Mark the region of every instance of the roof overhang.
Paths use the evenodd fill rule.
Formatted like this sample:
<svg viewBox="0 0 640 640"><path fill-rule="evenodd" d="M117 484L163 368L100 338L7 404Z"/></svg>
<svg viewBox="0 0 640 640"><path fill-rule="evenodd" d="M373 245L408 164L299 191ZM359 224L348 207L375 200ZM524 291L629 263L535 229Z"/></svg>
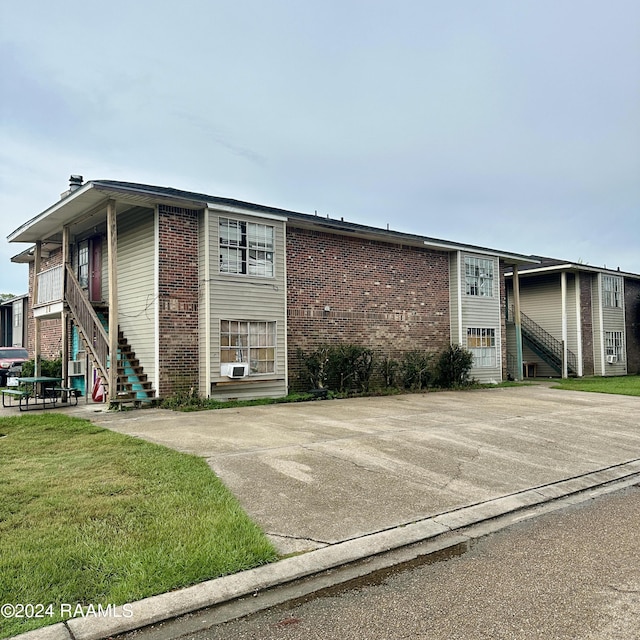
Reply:
<svg viewBox="0 0 640 640"><path fill-rule="evenodd" d="M519 278L531 276L550 274L558 274L564 272L570 272L575 273L579 272L602 273L608 275L613 275L635 279L640 279L640 275L622 271L590 266L576 263L565 263L560 264L529 268L518 272ZM505 277L513 277L513 271L505 272Z"/></svg>

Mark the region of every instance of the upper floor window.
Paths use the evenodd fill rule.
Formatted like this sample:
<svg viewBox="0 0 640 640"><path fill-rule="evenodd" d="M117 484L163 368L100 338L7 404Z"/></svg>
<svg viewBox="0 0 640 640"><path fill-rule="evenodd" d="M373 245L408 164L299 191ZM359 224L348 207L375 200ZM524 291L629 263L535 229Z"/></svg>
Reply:
<svg viewBox="0 0 640 640"><path fill-rule="evenodd" d="M466 294L470 295L486 297L493 297L494 260L465 256L465 263Z"/></svg>
<svg viewBox="0 0 640 640"><path fill-rule="evenodd" d="M615 276L602 276L603 290L603 304L607 307L622 307L622 278Z"/></svg>
<svg viewBox="0 0 640 640"><path fill-rule="evenodd" d="M244 274L265 277L274 277L274 230L273 226L224 218L220 218L219 225L220 251L220 269L221 273Z"/></svg>
<svg viewBox="0 0 640 640"><path fill-rule="evenodd" d="M78 254L77 273L78 281L81 287L87 288L89 283L89 244L87 240L85 240L78 245Z"/></svg>

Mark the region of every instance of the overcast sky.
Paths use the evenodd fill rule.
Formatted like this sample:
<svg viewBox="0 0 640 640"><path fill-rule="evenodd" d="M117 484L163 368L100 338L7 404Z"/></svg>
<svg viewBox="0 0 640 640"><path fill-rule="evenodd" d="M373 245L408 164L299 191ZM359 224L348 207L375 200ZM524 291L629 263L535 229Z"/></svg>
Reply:
<svg viewBox="0 0 640 640"><path fill-rule="evenodd" d="M640 273L640 2L636 0L423 0L419 1L295 0L82 0L0 0L0 292L27 292L27 268L9 261L27 245L6 243L6 235L56 201L72 174L174 187L357 222L520 253L545 255Z"/></svg>

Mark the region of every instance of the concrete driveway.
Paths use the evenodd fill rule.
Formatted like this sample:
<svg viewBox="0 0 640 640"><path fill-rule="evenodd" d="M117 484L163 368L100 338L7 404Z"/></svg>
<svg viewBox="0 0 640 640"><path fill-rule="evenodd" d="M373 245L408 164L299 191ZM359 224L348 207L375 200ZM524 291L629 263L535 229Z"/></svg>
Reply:
<svg viewBox="0 0 640 640"><path fill-rule="evenodd" d="M640 458L640 398L555 390L543 385L461 392L446 392L241 408L191 413L177 413L156 409L118 413L96 412L84 406L73 411L105 427L203 457L283 552L311 549L391 528L455 509L602 469Z"/></svg>

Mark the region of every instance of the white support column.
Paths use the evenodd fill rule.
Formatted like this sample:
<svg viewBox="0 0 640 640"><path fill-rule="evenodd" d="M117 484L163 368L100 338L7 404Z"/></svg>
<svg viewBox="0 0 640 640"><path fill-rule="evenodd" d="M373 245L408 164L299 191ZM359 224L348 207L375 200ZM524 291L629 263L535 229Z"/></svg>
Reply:
<svg viewBox="0 0 640 640"><path fill-rule="evenodd" d="M38 299L38 292L39 284L38 277L41 267L41 263L42 245L41 241L37 241L35 247L34 264L32 294L33 298L31 303L33 308L37 303ZM41 325L40 318L34 318L34 376L38 377L40 374L41 342Z"/></svg>
<svg viewBox="0 0 640 640"><path fill-rule="evenodd" d="M568 378L567 347L568 334L567 317L567 275L564 270L561 274L561 291L562 335L562 378Z"/></svg>
<svg viewBox="0 0 640 640"><path fill-rule="evenodd" d="M109 200L107 207L107 230L109 285L109 348L108 395L110 402L117 398L118 334L118 294L117 271L117 237L116 214L116 204L115 200Z"/></svg>
<svg viewBox="0 0 640 640"><path fill-rule="evenodd" d="M575 287L576 309L577 346L577 369L578 367L577 375L582 378L584 374L583 361L582 332L582 320L581 297L581 289L580 272L575 272Z"/></svg>
<svg viewBox="0 0 640 640"><path fill-rule="evenodd" d="M523 378L523 356L522 335L521 320L520 297L520 290L518 265L513 265L513 282L514 304L514 318L516 338L516 365L515 380L520 382Z"/></svg>

